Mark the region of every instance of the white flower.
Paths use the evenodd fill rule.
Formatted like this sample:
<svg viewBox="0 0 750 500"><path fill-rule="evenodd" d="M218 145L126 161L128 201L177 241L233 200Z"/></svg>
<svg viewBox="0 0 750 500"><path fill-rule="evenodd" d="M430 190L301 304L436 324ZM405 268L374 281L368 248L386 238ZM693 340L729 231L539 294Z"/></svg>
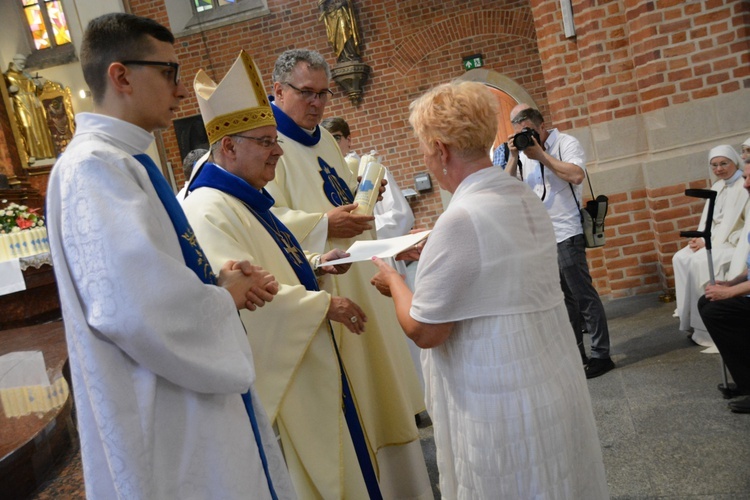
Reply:
<svg viewBox="0 0 750 500"><path fill-rule="evenodd" d="M12 228L11 231L12 232L14 233L19 232L21 231L20 227L16 226Z"/></svg>
<svg viewBox="0 0 750 500"><path fill-rule="evenodd" d="M44 220L40 218L37 222L38 226L44 226Z"/></svg>

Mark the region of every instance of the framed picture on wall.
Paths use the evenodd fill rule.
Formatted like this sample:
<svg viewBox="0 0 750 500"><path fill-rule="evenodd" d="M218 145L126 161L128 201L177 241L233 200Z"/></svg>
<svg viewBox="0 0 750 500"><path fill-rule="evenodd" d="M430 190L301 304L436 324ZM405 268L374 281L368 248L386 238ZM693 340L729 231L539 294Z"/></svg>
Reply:
<svg viewBox="0 0 750 500"><path fill-rule="evenodd" d="M41 93L39 97L45 112L47 125L51 135L56 157L62 154L72 138L75 130L74 113L73 109L70 89L52 81L47 81L44 85Z"/></svg>

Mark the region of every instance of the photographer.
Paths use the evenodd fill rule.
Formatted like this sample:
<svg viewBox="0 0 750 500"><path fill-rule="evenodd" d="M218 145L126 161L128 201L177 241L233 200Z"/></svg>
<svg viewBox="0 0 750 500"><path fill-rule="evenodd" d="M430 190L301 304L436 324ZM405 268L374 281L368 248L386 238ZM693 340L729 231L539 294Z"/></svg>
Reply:
<svg viewBox="0 0 750 500"><path fill-rule="evenodd" d="M610 342L607 321L602 303L592 283L586 259L584 238L579 209L582 199L582 183L585 178L585 155L579 140L555 129L546 130L541 113L525 104L520 104L511 111L511 123L516 134L508 138L509 156L506 171L529 185L537 196L541 199L551 218L556 235L560 280L569 317L584 364L587 379L597 377L615 368L609 354ZM587 358L583 344L582 325L591 335L591 360Z"/></svg>

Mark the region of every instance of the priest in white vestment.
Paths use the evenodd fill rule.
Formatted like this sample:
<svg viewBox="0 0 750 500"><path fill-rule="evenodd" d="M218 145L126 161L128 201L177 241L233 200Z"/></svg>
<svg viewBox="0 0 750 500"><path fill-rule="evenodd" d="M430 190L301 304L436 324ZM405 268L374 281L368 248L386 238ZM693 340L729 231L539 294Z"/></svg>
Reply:
<svg viewBox="0 0 750 500"><path fill-rule="evenodd" d="M380 271L372 281L381 292L393 298L403 331L422 348L428 410L433 420L442 498L607 500L608 490L589 392L559 283L555 232L546 209L529 187L494 167L487 154L497 133L496 100L482 83L464 82L438 86L412 104L410 121L419 140L427 168L440 186L453 194L449 207L439 218L420 255L414 294L395 270L379 259L374 260Z"/></svg>
<svg viewBox="0 0 750 500"><path fill-rule="evenodd" d="M409 203L402 193L389 169L384 166L387 189L382 196L382 200L375 204L374 211L376 234L378 240L407 235L413 227L415 219ZM351 147L351 133L349 125L342 117L328 117L321 122L321 126L329 132L337 143L342 154L353 176L357 177L361 158ZM422 377L420 359L421 349L408 338L407 343L422 388L424 388L424 381ZM386 261L402 275L407 275L406 262L390 258ZM371 151L370 155L376 155L376 151Z"/></svg>
<svg viewBox="0 0 750 500"><path fill-rule="evenodd" d="M277 161L283 152L277 140L275 121L256 66L244 50L219 85L201 70L197 73L194 86L211 145L212 156L192 180L182 205L211 265L230 260L247 260L271 271L281 285L272 303L257 312L241 311L255 361L258 393L271 421L279 430L283 452L299 499L349 499L368 498L368 492L342 409L342 378L329 320L343 322L352 335L363 333L365 317L361 309L350 300L319 291L315 272L291 233L269 212L274 200L262 189L273 178ZM311 256L315 262L335 259L349 254L335 250L327 254ZM363 435L360 444L364 459L371 460ZM373 469L371 487L378 484ZM224 118L230 115L238 119L230 122Z"/></svg>
<svg viewBox="0 0 750 500"><path fill-rule="evenodd" d="M710 150L708 157L711 178L719 178L710 188L718 193L715 202L711 232L712 258L716 280L722 280L735 275L727 273L738 243L745 241L746 234L742 234L745 221L750 215L750 204L742 183L742 162L738 153L730 145L721 145ZM679 330L691 332L691 340L700 345L711 348L714 344L704 325L697 308L698 300L710 278L705 243L702 238L692 238L688 245L676 253L672 260L675 279L675 289L677 306L676 313L680 320ZM698 228L700 232L705 229L708 207L707 200Z"/></svg>
<svg viewBox="0 0 750 500"><path fill-rule="evenodd" d="M152 20L118 12L91 20L84 36L80 55L85 77L94 97L94 113L77 114L75 136L52 170L47 195L47 217L50 245L62 307L77 414L86 496L95 499L247 499L296 498L272 429L253 387L255 374L253 358L237 311L251 296L253 309L271 299L278 285L270 274L247 263L223 264L217 279L206 261L170 187L155 164L143 153L153 140L152 131L168 127L187 90L180 80L171 32Z"/></svg>
<svg viewBox="0 0 750 500"><path fill-rule="evenodd" d="M274 72L274 101L272 105L284 154L277 164L275 179L265 187L275 201L274 212L292 232L305 250L320 253L335 248L347 249L357 240L374 239L373 217L353 214L352 191L356 186L356 178L352 175L331 135L319 126L329 94L330 72L324 58L316 52L304 50L289 50L277 59ZM385 498L431 498L432 494L421 448L414 416L424 409L423 394L404 338L401 333L390 302L378 294L368 283L373 273L368 265L354 264L347 274L340 276L326 276L322 287L333 295L348 297L362 307L367 319L364 335L349 335L340 324L334 324L336 340L356 397L366 435L374 451L382 491Z"/></svg>

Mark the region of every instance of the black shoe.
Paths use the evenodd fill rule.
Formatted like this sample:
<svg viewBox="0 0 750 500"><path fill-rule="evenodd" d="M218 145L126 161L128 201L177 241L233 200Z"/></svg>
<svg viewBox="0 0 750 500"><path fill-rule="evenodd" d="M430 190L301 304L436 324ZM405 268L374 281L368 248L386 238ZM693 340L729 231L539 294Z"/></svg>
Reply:
<svg viewBox="0 0 750 500"><path fill-rule="evenodd" d="M605 358L596 358L592 357L587 364L584 369L587 379L598 377L602 375L615 368L613 361L609 357Z"/></svg>
<svg viewBox="0 0 750 500"><path fill-rule="evenodd" d="M746 414L750 413L750 397L743 397L745 398L738 399L734 401L729 402L728 405L731 411L735 413L742 413Z"/></svg>
<svg viewBox="0 0 750 500"><path fill-rule="evenodd" d="M722 383L717 386L717 388L722 394L725 399L731 399L744 394L742 392L737 390L736 384L730 382L725 385Z"/></svg>

